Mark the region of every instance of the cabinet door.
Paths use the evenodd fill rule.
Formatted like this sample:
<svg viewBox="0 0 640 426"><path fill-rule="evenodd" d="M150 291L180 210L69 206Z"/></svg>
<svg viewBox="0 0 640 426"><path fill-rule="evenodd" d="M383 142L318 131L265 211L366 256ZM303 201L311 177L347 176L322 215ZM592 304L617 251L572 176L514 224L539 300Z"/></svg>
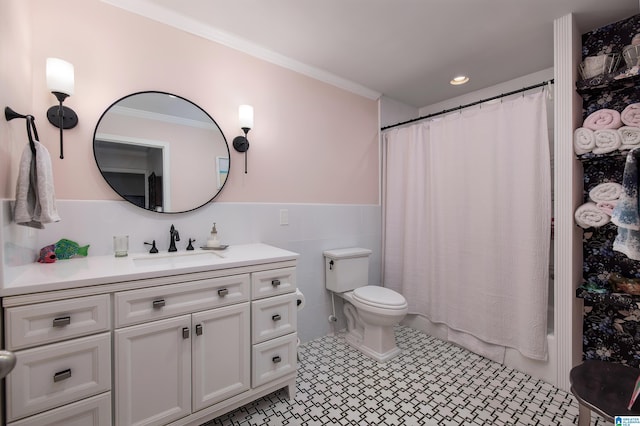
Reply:
<svg viewBox="0 0 640 426"><path fill-rule="evenodd" d="M7 342L7 349L16 350L110 330L110 316L109 295L101 295L63 300L9 308L5 310L6 320L5 338Z"/></svg>
<svg viewBox="0 0 640 426"><path fill-rule="evenodd" d="M250 306L248 302L236 305L216 309L194 314L192 319L194 335L192 340L193 354L193 412L250 389Z"/></svg>
<svg viewBox="0 0 640 426"><path fill-rule="evenodd" d="M7 426L112 426L111 415L111 392L105 393L54 409L10 424Z"/></svg>
<svg viewBox="0 0 640 426"><path fill-rule="evenodd" d="M251 274L251 283L252 299L255 300L295 291L296 287L296 267L286 268L262 271L255 272Z"/></svg>
<svg viewBox="0 0 640 426"><path fill-rule="evenodd" d="M184 315L179 317L157 321L121 329L115 331L115 413L117 425L126 426L161 425L191 414L191 338L190 334L191 324L191 315Z"/></svg>
<svg viewBox="0 0 640 426"><path fill-rule="evenodd" d="M171 317L247 301L249 300L249 287L250 279L248 274L243 274L207 279L162 286L119 292L115 294L115 327L123 327L145 322Z"/></svg>
<svg viewBox="0 0 640 426"><path fill-rule="evenodd" d="M253 344L262 342L297 331L297 297L295 292L283 295L262 299L252 302L252 340Z"/></svg>
<svg viewBox="0 0 640 426"><path fill-rule="evenodd" d="M85 337L68 341L34 348L16 352L17 361L14 370L6 377L6 387L7 419L11 421L107 391L111 388L111 337L109 332L98 335Z"/></svg>
<svg viewBox="0 0 640 426"><path fill-rule="evenodd" d="M273 339L253 346L252 363L252 386L257 387L266 384L271 381L296 371L297 367L297 334L293 333L288 335Z"/></svg>

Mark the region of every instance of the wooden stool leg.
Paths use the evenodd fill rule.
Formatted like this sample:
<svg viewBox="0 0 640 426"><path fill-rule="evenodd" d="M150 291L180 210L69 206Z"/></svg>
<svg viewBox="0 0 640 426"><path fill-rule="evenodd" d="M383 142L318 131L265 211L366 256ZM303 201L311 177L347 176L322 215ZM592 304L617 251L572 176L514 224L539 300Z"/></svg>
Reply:
<svg viewBox="0 0 640 426"><path fill-rule="evenodd" d="M591 412L589 408L582 404L579 404L578 425L579 426L589 426L591 421Z"/></svg>

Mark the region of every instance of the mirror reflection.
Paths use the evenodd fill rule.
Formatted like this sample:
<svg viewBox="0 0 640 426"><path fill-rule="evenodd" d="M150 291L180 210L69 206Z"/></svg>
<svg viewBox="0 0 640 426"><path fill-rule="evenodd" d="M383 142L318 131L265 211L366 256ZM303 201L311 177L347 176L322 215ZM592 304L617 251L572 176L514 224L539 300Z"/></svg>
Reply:
<svg viewBox="0 0 640 426"><path fill-rule="evenodd" d="M93 146L96 163L107 183L124 199L144 209L167 213L184 212L198 208L212 200L224 186L229 170L229 149L225 137L214 119L197 105L179 96L161 92L141 92L124 97L113 104L104 112L95 129Z"/></svg>

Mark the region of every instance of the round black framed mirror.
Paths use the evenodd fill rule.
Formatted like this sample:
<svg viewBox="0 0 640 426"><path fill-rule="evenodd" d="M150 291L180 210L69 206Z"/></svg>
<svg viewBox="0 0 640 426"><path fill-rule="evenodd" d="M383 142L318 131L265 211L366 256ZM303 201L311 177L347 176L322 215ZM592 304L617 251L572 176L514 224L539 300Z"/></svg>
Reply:
<svg viewBox="0 0 640 426"><path fill-rule="evenodd" d="M165 213L178 213L197 209L214 199L225 185L230 167L230 151L225 137L215 120L199 106L183 97L160 91L148 91L130 94L116 101L103 113L96 126L93 142L94 156L98 167L107 183L124 199L143 209Z"/></svg>

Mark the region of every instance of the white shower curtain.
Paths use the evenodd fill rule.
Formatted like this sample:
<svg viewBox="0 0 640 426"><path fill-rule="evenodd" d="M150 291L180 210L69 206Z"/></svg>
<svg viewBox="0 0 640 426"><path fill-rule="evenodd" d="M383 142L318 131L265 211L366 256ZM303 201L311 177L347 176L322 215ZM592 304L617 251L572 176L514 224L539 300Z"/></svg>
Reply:
<svg viewBox="0 0 640 426"><path fill-rule="evenodd" d="M433 322L446 324L459 341L478 340L492 344L515 348L526 357L542 360L547 356L546 336L551 205L550 160L545 97L543 92L472 109L406 127L393 129L385 133L385 191L384 284L403 294L408 301L410 312L424 316Z"/></svg>

